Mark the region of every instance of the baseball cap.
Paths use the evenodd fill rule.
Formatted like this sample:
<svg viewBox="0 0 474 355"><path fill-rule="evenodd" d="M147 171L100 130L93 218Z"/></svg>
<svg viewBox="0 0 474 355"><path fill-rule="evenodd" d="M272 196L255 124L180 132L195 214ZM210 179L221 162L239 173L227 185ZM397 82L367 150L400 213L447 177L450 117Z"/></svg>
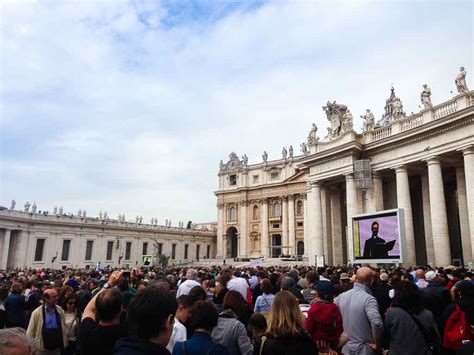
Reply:
<svg viewBox="0 0 474 355"><path fill-rule="evenodd" d="M430 282L431 281L435 278L436 278L436 274L435 272L431 270L432 271L428 271L425 275L425 277L426 281Z"/></svg>
<svg viewBox="0 0 474 355"><path fill-rule="evenodd" d="M389 277L387 273L381 273L379 277L381 281L388 281Z"/></svg>
<svg viewBox="0 0 474 355"><path fill-rule="evenodd" d="M340 276L340 280L348 280L349 278L348 273L341 273Z"/></svg>
<svg viewBox="0 0 474 355"><path fill-rule="evenodd" d="M314 284L312 288L318 292L319 294L326 295L333 295L334 293L334 285L329 281L321 280Z"/></svg>

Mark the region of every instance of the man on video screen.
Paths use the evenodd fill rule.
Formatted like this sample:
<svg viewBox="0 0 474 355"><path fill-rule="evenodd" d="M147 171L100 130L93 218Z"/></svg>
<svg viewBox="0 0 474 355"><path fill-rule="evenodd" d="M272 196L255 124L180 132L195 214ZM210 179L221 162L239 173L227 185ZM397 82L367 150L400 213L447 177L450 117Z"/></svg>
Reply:
<svg viewBox="0 0 474 355"><path fill-rule="evenodd" d="M378 236L379 226L378 222L374 221L371 227L372 233L372 237L365 242L363 256L365 258L388 258L388 250L387 245L384 239L383 239Z"/></svg>

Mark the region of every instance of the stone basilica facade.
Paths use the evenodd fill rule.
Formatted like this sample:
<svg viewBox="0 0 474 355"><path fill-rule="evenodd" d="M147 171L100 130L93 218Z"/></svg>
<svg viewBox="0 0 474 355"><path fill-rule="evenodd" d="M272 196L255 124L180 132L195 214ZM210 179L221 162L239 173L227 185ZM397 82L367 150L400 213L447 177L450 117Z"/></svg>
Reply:
<svg viewBox="0 0 474 355"><path fill-rule="evenodd" d="M221 160L219 172L219 188L216 192L218 212L217 241L217 257L279 257L283 255L300 256L312 263L322 255L327 264L342 264L352 261L351 216L396 208L403 209L406 246L405 264L410 265L428 263L435 265L449 265L457 258L466 264L472 261L474 253L474 92L466 89L466 71L462 68L455 80L458 94L447 102L431 104L431 90L424 84L420 98L424 109L408 116L404 111L402 102L393 88L386 102L384 115L377 121L370 110L365 113L363 133L358 133L353 130L352 114L347 106L329 101L324 108L329 125L323 139L318 137L318 129L314 123L305 142L300 145L302 155L294 155L293 147L283 148L281 159L269 161L267 153L263 152L261 164L249 164L246 154L241 158L232 152L226 164Z"/></svg>

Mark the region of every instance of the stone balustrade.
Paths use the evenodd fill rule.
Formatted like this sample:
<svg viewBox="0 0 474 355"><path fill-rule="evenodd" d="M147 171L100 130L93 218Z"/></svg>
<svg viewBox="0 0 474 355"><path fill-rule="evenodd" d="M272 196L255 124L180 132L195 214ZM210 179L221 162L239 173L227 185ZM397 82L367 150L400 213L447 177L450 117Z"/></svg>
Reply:
<svg viewBox="0 0 474 355"><path fill-rule="evenodd" d="M403 119L391 122L389 125L372 130L366 139L368 139L367 143L381 140L389 137L401 132L404 132L420 126L434 120L438 120L467 107L474 106L474 93L471 91L470 93L458 96L448 101L432 107L431 109L426 109Z"/></svg>

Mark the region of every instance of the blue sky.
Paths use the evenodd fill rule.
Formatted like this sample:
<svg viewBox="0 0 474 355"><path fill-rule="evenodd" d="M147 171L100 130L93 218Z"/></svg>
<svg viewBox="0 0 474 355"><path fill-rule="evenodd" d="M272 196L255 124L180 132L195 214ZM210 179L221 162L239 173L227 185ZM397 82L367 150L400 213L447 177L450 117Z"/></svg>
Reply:
<svg viewBox="0 0 474 355"><path fill-rule="evenodd" d="M13 198L22 207L26 201L35 201L41 210L51 210L57 205L74 214L80 207L92 215L105 210L113 217L123 212L131 220L137 215L173 220L211 221L216 219L215 197L218 163L234 151L240 156L246 153L251 164L259 162L264 149L273 160L279 157L282 146L298 146L305 139L313 121L324 131L327 123L321 108L328 100L336 100L349 106L355 117L355 128L360 130L360 116L368 107L380 118L392 82L408 113L419 110L419 95L423 82L431 87L434 104L452 98L453 80L462 64L468 70L468 83L472 88L473 60L473 6L471 1L314 1L120 1L14 1L1 3L0 122L0 205L8 206Z"/></svg>

